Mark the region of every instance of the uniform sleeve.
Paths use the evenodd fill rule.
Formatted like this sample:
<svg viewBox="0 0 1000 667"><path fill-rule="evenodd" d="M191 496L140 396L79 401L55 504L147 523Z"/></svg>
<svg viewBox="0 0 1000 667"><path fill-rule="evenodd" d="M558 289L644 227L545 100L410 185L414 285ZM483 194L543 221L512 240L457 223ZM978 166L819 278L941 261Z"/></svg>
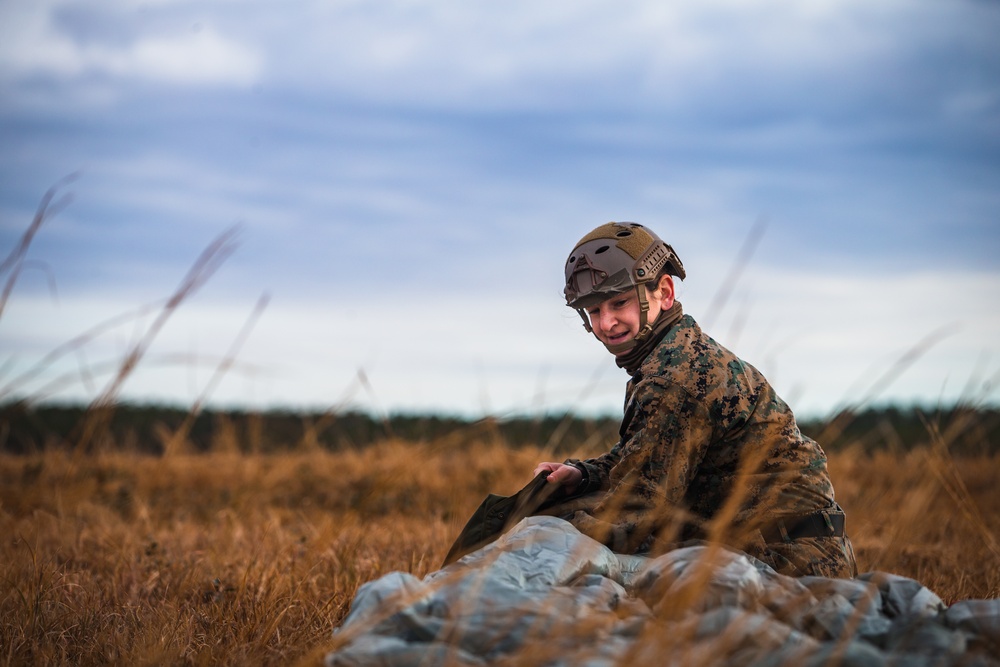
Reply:
<svg viewBox="0 0 1000 667"><path fill-rule="evenodd" d="M581 531L621 552L633 552L658 531L676 522L683 522L684 498L712 440L712 427L707 404L694 398L685 389L671 384L663 377L649 377L637 384L623 420L620 440L609 453L578 463L586 470L587 490L605 490L607 495L593 515L573 517L573 523Z"/></svg>
<svg viewBox="0 0 1000 667"><path fill-rule="evenodd" d="M595 458L584 460L570 458L563 462L577 467L583 475L583 479L576 493L581 494L604 490L608 490L610 483L610 471L617 463L620 458L623 443L619 441L610 451Z"/></svg>

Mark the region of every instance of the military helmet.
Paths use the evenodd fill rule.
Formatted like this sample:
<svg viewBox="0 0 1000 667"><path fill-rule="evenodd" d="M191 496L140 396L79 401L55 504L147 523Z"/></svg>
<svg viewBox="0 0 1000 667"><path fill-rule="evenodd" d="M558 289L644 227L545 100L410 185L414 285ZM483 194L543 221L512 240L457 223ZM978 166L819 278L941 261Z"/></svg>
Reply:
<svg viewBox="0 0 1000 667"><path fill-rule="evenodd" d="M656 280L663 270L682 279L686 276L683 265L673 249L648 228L633 222L609 222L594 229L577 243L566 262L564 292L567 304L579 312L588 331L593 331L586 310L615 295L634 288L637 292L641 308L640 331L633 341L623 345L626 349L647 335L651 329L646 320L648 308L645 283ZM620 353L623 346L617 346L611 352Z"/></svg>
<svg viewBox="0 0 1000 667"><path fill-rule="evenodd" d="M682 279L686 276L683 266L673 249L648 228L634 222L610 222L598 227L581 239L570 254L565 267L566 282L564 292L568 306L577 309L584 309L635 286L656 279L666 265L668 273Z"/></svg>

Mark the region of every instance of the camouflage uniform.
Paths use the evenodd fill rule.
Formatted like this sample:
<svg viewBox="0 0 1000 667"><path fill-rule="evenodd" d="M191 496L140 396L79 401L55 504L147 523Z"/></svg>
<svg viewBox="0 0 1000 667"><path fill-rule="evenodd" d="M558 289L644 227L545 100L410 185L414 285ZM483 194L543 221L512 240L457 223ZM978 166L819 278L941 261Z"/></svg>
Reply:
<svg viewBox="0 0 1000 667"><path fill-rule="evenodd" d="M841 519L821 446L800 432L792 413L761 373L707 336L690 316L685 315L667 331L629 380L619 442L608 453L584 461L568 460L585 474L577 493L604 491L596 508L577 512L569 518L577 528L621 553L659 553L688 540L711 539L739 548L786 574L849 577L857 574L853 550L847 536L790 537L785 528L804 516Z"/></svg>

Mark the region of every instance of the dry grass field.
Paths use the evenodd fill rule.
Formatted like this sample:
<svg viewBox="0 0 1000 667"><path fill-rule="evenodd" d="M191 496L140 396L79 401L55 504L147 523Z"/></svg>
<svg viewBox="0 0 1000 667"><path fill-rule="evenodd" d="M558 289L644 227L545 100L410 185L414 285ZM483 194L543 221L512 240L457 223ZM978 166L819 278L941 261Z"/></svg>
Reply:
<svg viewBox="0 0 1000 667"><path fill-rule="evenodd" d="M0 665L318 664L335 643L331 630L342 621L360 584L399 569L421 576L436 569L460 529L486 493L512 494L529 479L535 463L557 455L540 447L512 446L490 430L416 443L389 439L370 446L331 452L307 437L296 443L278 443L268 452L224 432L207 451L195 453L184 429L163 435L164 455L143 454L143 443L103 444L100 418L74 447L55 447L24 455L0 454ZM946 433L911 451L865 453L861 443L831 454L831 471L863 571L883 570L918 579L949 603L964 598L1000 598L1000 494L996 490L1000 464L996 454L952 458ZM233 248L232 232L226 232L207 248L121 363L119 370L92 405L102 409L115 405L118 392L172 312L208 279ZM7 289L0 297L0 312L18 276L32 238L46 218L65 203L56 185L43 199L34 220L0 268ZM115 318L77 336L42 359L29 375L80 346L120 319ZM262 303L203 393L205 398L235 356Z"/></svg>
<svg viewBox="0 0 1000 667"><path fill-rule="evenodd" d="M242 454L234 442L197 455L175 450L161 457L115 451L82 455L64 451L0 458L0 664L25 664L319 664L334 642L330 631L342 620L359 585L396 569L423 575L436 569L457 532L487 492L512 493L528 479L536 461L549 457L541 448L509 447L497 439L471 443L458 438L430 443L385 442L362 449L334 453L314 447L278 454ZM996 456L952 459L943 448L928 447L903 454L840 452L831 455L831 470L863 570L885 570L920 580L949 603L960 599L1000 597L1000 494L996 490L1000 461Z"/></svg>

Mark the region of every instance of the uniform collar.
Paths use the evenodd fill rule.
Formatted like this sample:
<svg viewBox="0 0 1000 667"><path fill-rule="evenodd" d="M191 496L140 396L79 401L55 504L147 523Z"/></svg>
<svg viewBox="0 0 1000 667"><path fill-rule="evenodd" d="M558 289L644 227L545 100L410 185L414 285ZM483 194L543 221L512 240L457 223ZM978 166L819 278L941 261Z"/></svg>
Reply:
<svg viewBox="0 0 1000 667"><path fill-rule="evenodd" d="M673 325L677 323L683 316L682 305L676 300L671 308L664 312L660 312L653 326L652 332L627 353L615 358L616 364L627 371L630 376L635 376L642 363L659 343Z"/></svg>

